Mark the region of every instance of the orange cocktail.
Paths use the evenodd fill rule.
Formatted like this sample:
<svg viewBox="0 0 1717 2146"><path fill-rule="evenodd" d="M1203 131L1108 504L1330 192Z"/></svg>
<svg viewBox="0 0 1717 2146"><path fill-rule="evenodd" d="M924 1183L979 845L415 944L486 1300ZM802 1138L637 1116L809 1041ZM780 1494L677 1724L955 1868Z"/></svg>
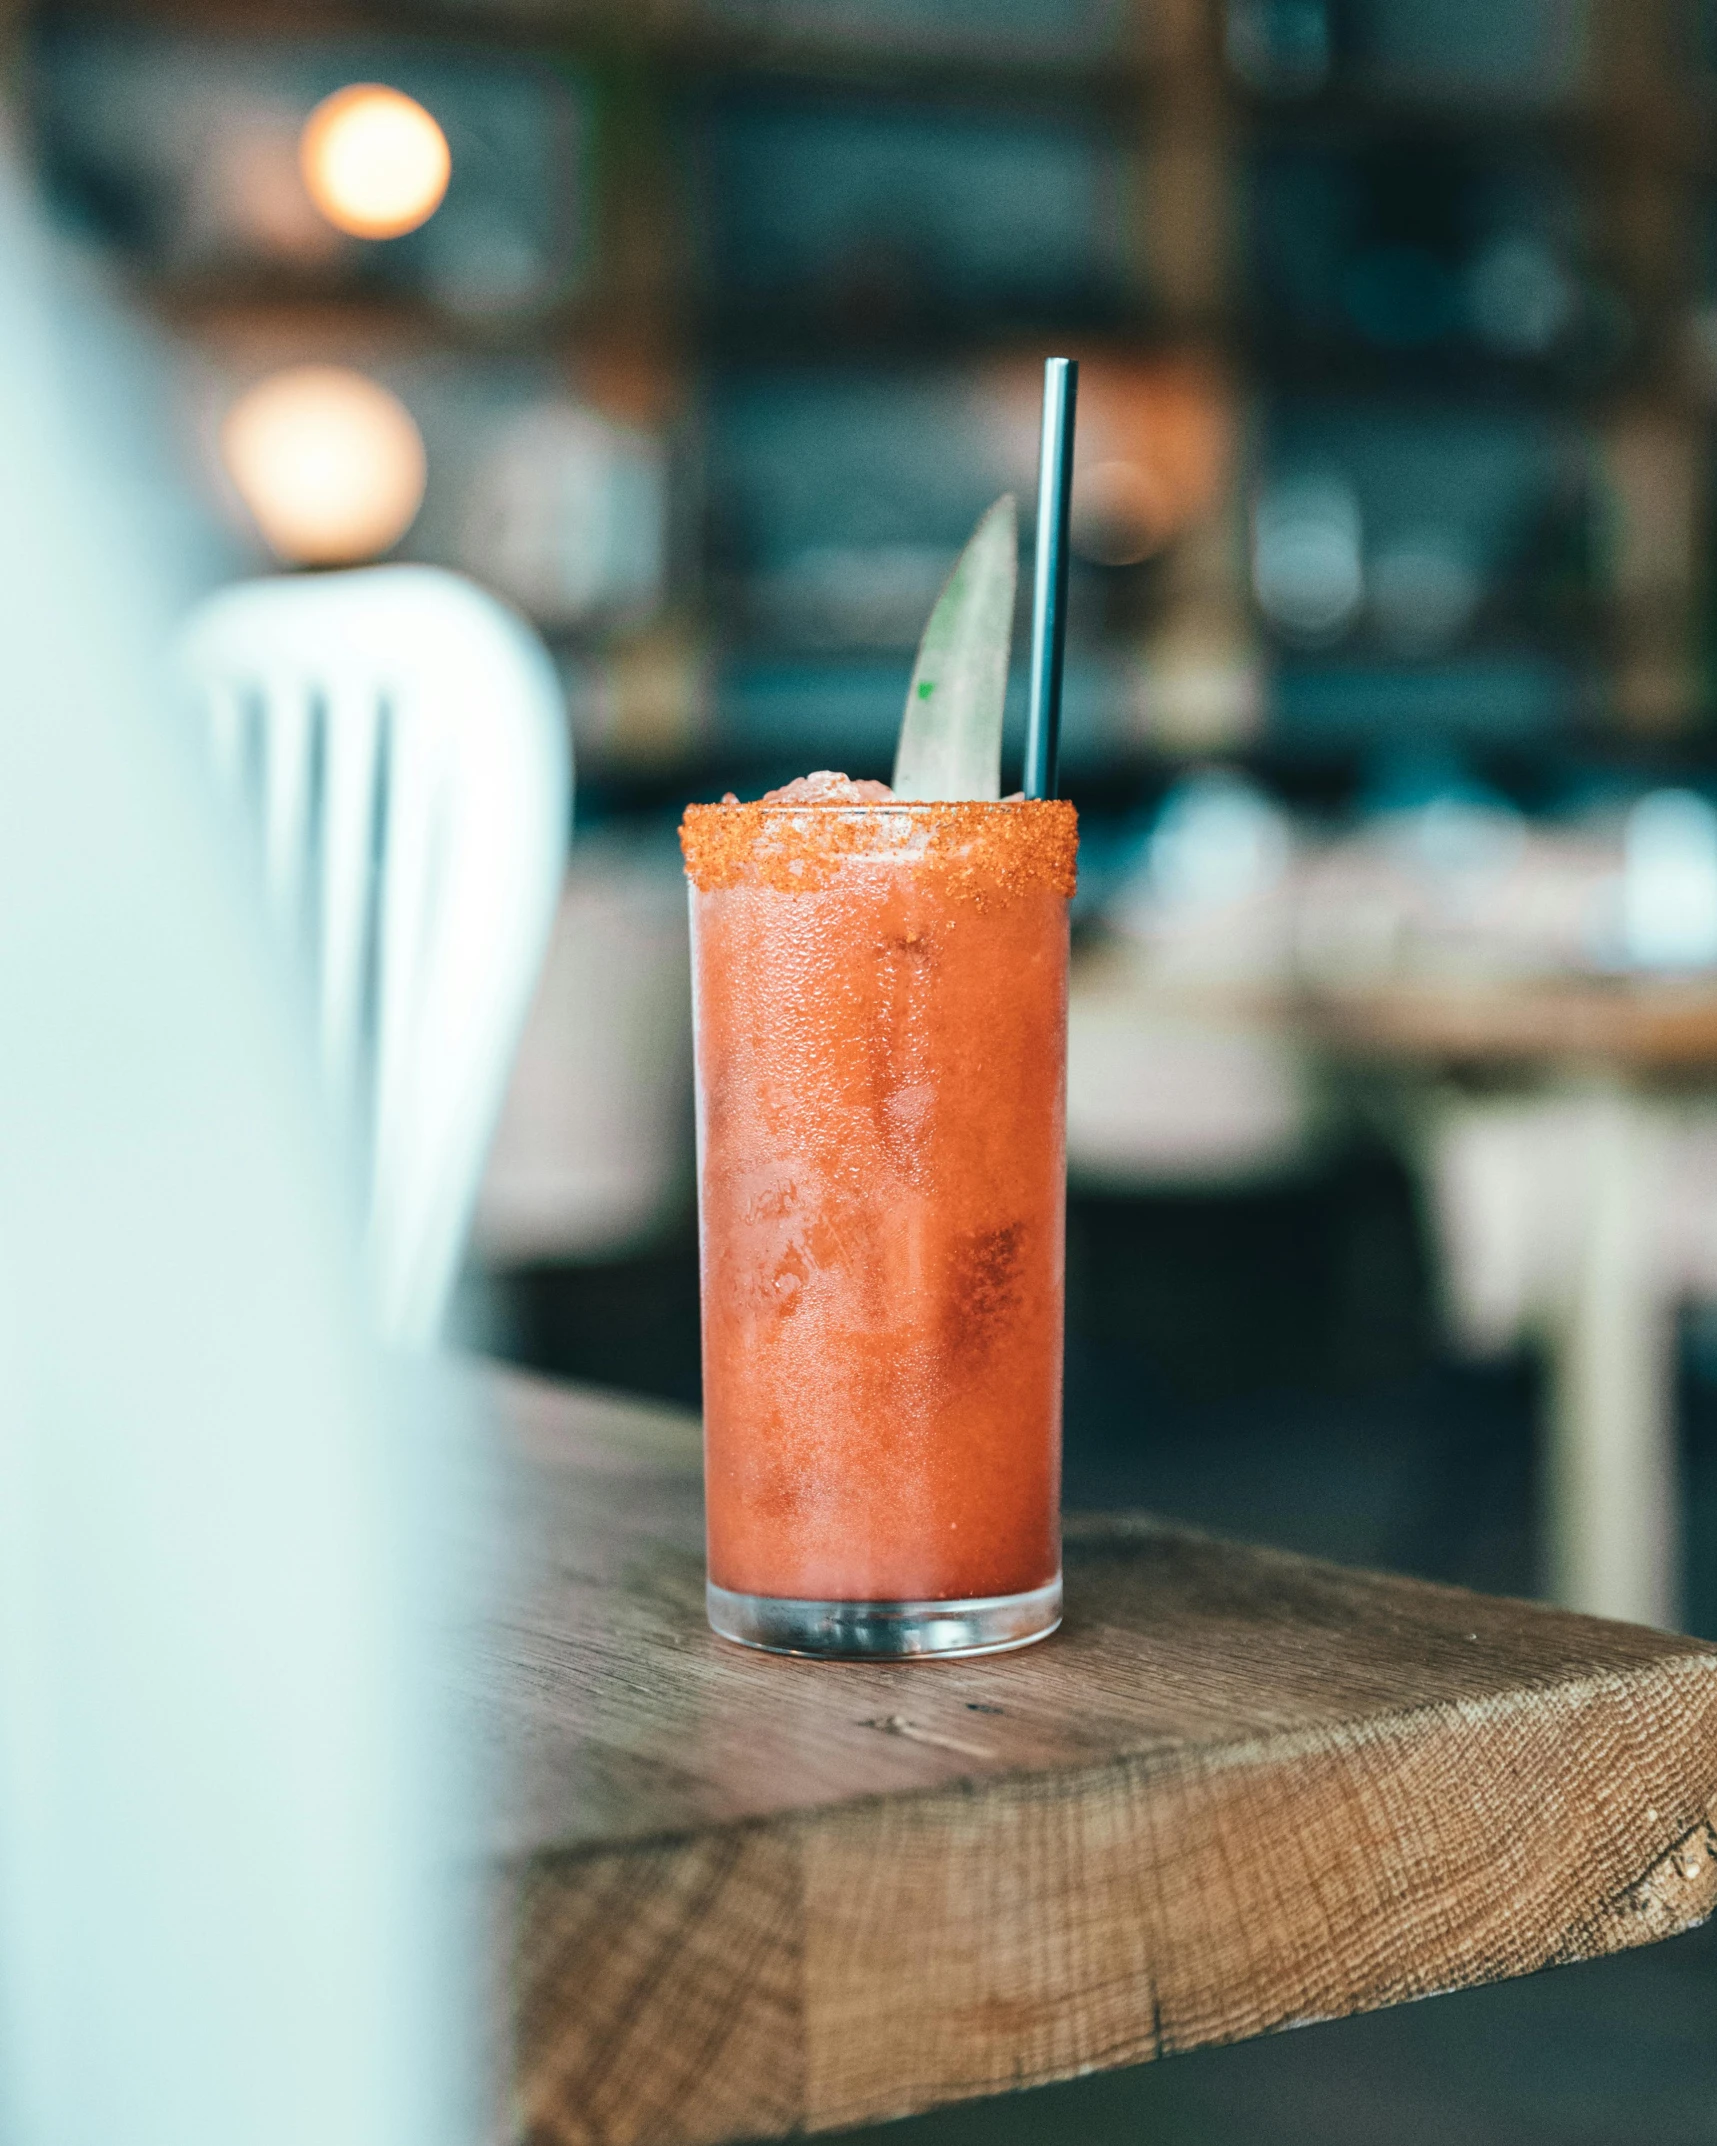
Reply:
<svg viewBox="0 0 1717 2146"><path fill-rule="evenodd" d="M710 1614L717 1631L754 1644L826 1653L951 1653L1020 1644L1054 1629L1060 1610L1059 1482L1064 1244L1064 1090L1068 925L1076 843L1074 810L1059 802L891 803L882 787L817 779L812 795L689 809L681 834L692 886Z"/></svg>

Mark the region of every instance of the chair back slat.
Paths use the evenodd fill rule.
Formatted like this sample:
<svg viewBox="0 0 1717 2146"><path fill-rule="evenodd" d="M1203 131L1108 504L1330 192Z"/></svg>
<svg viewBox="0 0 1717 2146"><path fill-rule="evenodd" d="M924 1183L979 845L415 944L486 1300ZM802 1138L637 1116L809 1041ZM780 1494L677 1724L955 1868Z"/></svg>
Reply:
<svg viewBox="0 0 1717 2146"><path fill-rule="evenodd" d="M299 944L307 930L306 899L313 821L313 781L318 710L312 682L291 675L266 679L260 692L263 715L261 747L264 860L269 903L279 929L291 944Z"/></svg>
<svg viewBox="0 0 1717 2146"><path fill-rule="evenodd" d="M429 1053L451 1070L446 1053L459 1047L436 1014L464 998L463 980L453 975L442 925L446 892L441 823L451 776L443 708L428 702L416 712L421 726L412 751L399 751L390 761L380 887L377 1050L375 1085L373 1188L375 1223L380 1232L414 1249L389 1278L396 1316L417 1292L413 1272L426 1228L432 1228L436 1194L418 1168L418 1158L454 1135L446 1120L450 1083L422 1078L422 1058Z"/></svg>
<svg viewBox="0 0 1717 2146"><path fill-rule="evenodd" d="M228 789L236 792L243 785L249 712L249 696L242 686L230 680L212 682L207 693L207 723L212 759L218 777Z"/></svg>
<svg viewBox="0 0 1717 2146"><path fill-rule="evenodd" d="M249 584L210 599L187 628L182 657L205 713L212 759L225 784L258 820L268 901L284 941L309 963L324 1080L363 1167L373 1282L383 1332L403 1344L434 1339L458 1268L479 1177L558 898L571 782L561 692L548 656L528 627L465 580L433 569L397 567Z"/></svg>
<svg viewBox="0 0 1717 2146"><path fill-rule="evenodd" d="M361 1123L363 1071L374 1048L372 982L376 959L377 867L386 718L380 693L368 683L335 681L329 685L324 706L325 740L322 783L319 940L319 1034L323 1074L329 1088L357 1123Z"/></svg>

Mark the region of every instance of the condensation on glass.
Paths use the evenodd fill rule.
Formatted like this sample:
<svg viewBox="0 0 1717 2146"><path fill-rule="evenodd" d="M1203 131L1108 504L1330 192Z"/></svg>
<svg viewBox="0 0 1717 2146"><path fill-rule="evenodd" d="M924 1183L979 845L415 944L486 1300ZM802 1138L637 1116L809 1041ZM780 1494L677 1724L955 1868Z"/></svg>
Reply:
<svg viewBox="0 0 1717 2146"><path fill-rule="evenodd" d="M710 1616L716 1631L742 1643L794 1652L887 1656L981 1653L1021 1645L1053 1631L1060 1617L1059 1494L1064 1251L1064 1110L1068 919L1077 833L1070 805L1016 802L692 807L682 831L692 885Z"/></svg>

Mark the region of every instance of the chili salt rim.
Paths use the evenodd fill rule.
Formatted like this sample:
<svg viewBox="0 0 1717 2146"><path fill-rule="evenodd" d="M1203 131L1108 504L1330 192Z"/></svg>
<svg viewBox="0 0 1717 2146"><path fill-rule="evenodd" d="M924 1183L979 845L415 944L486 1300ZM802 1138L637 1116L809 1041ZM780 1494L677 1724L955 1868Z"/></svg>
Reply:
<svg viewBox="0 0 1717 2146"><path fill-rule="evenodd" d="M1077 813L1066 800L1013 800L1005 802L918 801L767 804L760 802L689 805L680 826L680 839L688 877L702 893L749 885L785 892L814 890L830 883L847 859L907 857L954 892L982 902L1044 887L1070 899L1076 885Z"/></svg>

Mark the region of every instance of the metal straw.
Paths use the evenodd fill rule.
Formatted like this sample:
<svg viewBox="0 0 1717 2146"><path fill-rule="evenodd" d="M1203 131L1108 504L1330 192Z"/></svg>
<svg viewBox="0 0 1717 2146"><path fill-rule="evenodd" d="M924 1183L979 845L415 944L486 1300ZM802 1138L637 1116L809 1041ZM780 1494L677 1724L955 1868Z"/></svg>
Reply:
<svg viewBox="0 0 1717 2146"><path fill-rule="evenodd" d="M1065 637L1069 528L1078 368L1076 360L1052 356L1045 364L1036 539L1029 712L1023 788L1026 798L1051 798L1056 791Z"/></svg>

